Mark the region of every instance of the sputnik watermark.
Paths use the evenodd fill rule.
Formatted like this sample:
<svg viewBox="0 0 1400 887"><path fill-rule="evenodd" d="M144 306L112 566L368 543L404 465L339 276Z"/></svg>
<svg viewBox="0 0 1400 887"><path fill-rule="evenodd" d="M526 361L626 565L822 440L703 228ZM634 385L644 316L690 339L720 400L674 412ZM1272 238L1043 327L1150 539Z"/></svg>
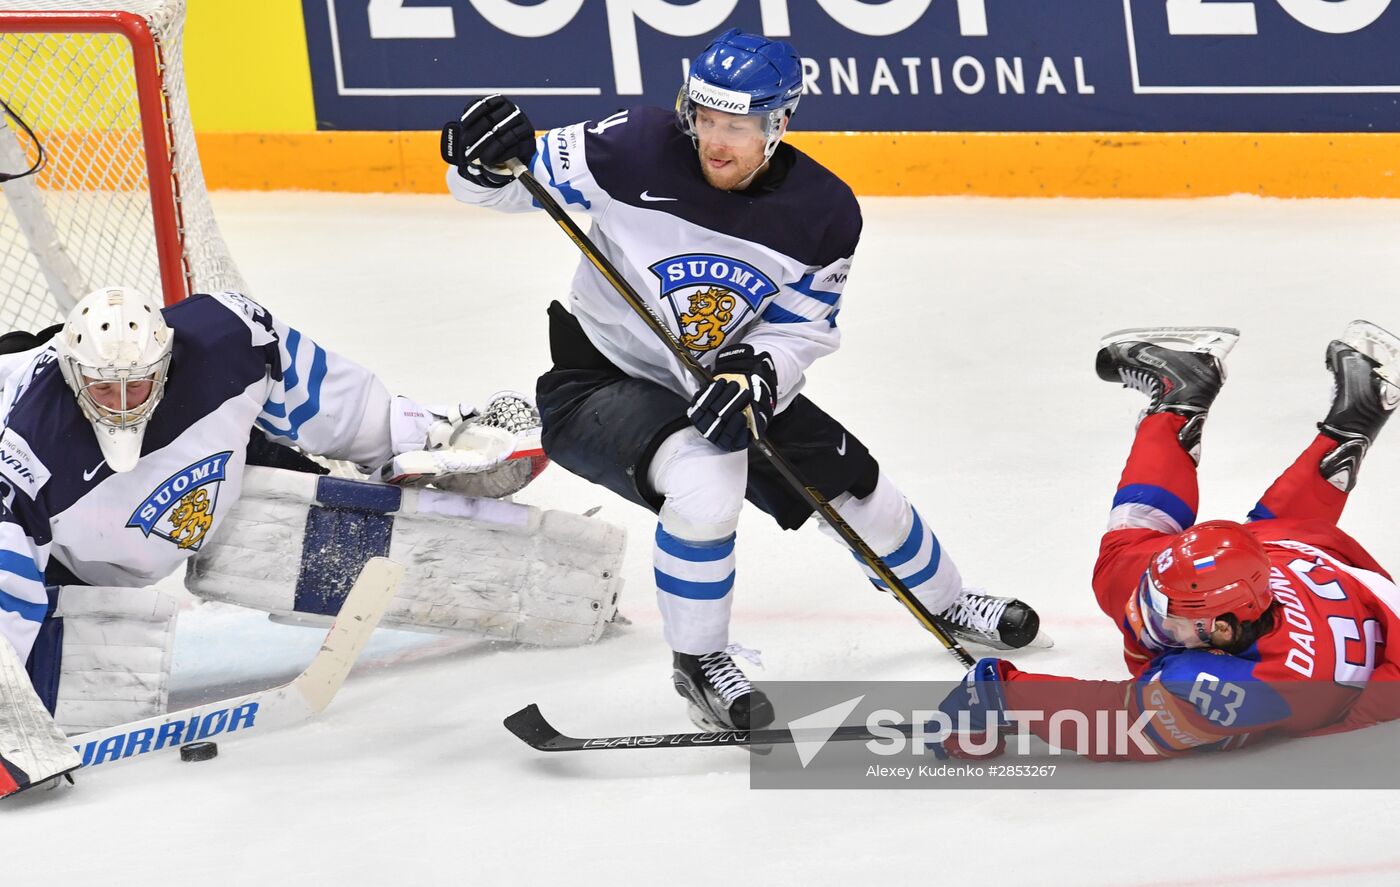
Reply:
<svg viewBox="0 0 1400 887"><path fill-rule="evenodd" d="M1322 736L1283 736L1269 729L1295 712L1310 713L1335 700L1335 686L1321 682L1226 682L1204 674L1195 682L1055 681L1016 686L1013 693L990 696L964 682L757 682L778 714L771 743L755 738L750 764L750 786L762 789L981 789L1217 788L1224 785L1258 788L1400 788L1400 771L1392 766L1400 723ZM1400 682L1368 686L1369 699L1400 711Z"/></svg>
<svg viewBox="0 0 1400 887"><path fill-rule="evenodd" d="M955 738L962 757L972 758L1010 753L1021 757L1065 754L1125 757L1137 752L1148 758L1161 753L1144 732L1160 712L1148 708L1132 716L1125 710L1095 710L1059 709L1048 714L1043 710L1009 710L1001 713L1001 722L989 721L969 711L958 711L955 716L938 709L916 709L911 712L882 708L869 712L863 724L870 737L864 744L867 751L880 756L933 754L940 758L946 757L945 742ZM863 694L787 722L803 769L811 764L845 720L865 698Z"/></svg>
<svg viewBox="0 0 1400 887"><path fill-rule="evenodd" d="M1130 721L1130 713L1124 710L1087 712L1075 710L1057 710L1048 715L1042 710L1008 710L1003 713L1004 723L982 725L969 711L958 712L956 720L941 710L916 710L910 713L880 708L866 717L865 727L875 738L866 742L866 748L872 753L885 756L904 754L940 753L947 740L956 736L959 748L969 756L989 755L998 752L1025 756L1046 754L1105 755L1126 756L1136 751L1147 757L1161 754L1144 733L1158 712L1145 709ZM1044 742L1034 743L1040 736L1035 727L1044 724ZM912 732L900 728L912 724Z"/></svg>

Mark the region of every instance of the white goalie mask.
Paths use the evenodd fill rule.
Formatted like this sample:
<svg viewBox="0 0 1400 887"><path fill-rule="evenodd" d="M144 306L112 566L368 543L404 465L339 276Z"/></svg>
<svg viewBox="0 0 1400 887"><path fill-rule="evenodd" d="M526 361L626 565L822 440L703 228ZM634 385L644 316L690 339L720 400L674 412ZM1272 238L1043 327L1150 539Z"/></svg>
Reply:
<svg viewBox="0 0 1400 887"><path fill-rule="evenodd" d="M89 294L75 305L55 341L59 365L63 378L75 394L85 417L91 422L104 457L112 471L125 472L137 466L144 435L152 414L163 395L173 344L173 333L152 301L139 292L125 287L108 287Z"/></svg>

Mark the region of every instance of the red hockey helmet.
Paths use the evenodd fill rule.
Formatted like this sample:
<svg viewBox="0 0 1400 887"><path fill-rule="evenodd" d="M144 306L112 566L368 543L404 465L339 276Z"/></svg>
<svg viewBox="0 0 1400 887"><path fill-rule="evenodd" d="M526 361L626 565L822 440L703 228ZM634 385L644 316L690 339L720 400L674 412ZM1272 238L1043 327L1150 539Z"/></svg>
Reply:
<svg viewBox="0 0 1400 887"><path fill-rule="evenodd" d="M1175 537L1153 560L1140 583L1136 602L1147 634L1158 647L1207 646L1215 620L1230 614L1243 623L1259 619L1273 602L1269 582L1270 560L1262 544L1240 524L1230 521L1212 521L1196 525Z"/></svg>

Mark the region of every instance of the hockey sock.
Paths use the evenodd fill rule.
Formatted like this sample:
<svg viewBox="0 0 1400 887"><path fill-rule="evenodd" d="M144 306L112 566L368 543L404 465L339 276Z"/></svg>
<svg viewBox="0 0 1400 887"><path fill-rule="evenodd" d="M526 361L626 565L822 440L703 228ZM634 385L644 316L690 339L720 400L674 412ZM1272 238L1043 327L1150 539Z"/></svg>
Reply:
<svg viewBox="0 0 1400 887"><path fill-rule="evenodd" d="M915 596L933 613L943 612L956 601L962 589L962 580L956 566L943 550L939 541L917 512L882 471L874 491L862 500L845 493L833 501L833 505L850 526L856 531ZM888 590L886 585L854 550L853 555L872 583L879 589ZM840 538L824 524L822 529L834 538Z"/></svg>
<svg viewBox="0 0 1400 887"><path fill-rule="evenodd" d="M722 650L728 645L728 630L735 573L735 534L747 479L747 454L742 451L729 453L718 450L691 427L673 434L657 450L648 469L648 482L666 498L660 512L653 552L658 603L663 621L663 634L673 652L701 655Z"/></svg>
<svg viewBox="0 0 1400 887"><path fill-rule="evenodd" d="M656 529L653 557L658 602L663 622L663 634L670 648L677 652L700 655L724 649L728 643L728 632L735 575L735 534L712 540L689 540L673 535L659 522Z"/></svg>
<svg viewBox="0 0 1400 887"><path fill-rule="evenodd" d="M1188 418L1177 414L1164 412L1148 416L1140 423L1112 505L1108 529L1142 528L1175 534L1194 524L1199 501L1196 464L1177 438Z"/></svg>
<svg viewBox="0 0 1400 887"><path fill-rule="evenodd" d="M1318 434L1308 448L1272 484L1249 514L1249 520L1274 519L1315 519L1337 524L1349 495L1323 475L1320 467L1324 459L1338 448L1338 442L1324 434ZM1354 478L1355 466L1351 466L1350 478Z"/></svg>

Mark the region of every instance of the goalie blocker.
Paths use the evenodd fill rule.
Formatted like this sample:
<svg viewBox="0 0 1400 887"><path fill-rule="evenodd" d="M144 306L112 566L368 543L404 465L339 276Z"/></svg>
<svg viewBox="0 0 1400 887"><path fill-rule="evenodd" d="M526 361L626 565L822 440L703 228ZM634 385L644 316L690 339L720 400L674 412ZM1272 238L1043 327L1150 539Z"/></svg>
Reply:
<svg viewBox="0 0 1400 887"><path fill-rule="evenodd" d="M547 646L579 645L597 640L616 612L625 535L623 529L595 518L433 489L415 489L252 466L245 473L242 497L221 528L189 563L185 585L198 597L264 610L279 620L320 623L335 615L361 566L372 556L387 556L405 566L405 577L382 622L385 626Z"/></svg>

